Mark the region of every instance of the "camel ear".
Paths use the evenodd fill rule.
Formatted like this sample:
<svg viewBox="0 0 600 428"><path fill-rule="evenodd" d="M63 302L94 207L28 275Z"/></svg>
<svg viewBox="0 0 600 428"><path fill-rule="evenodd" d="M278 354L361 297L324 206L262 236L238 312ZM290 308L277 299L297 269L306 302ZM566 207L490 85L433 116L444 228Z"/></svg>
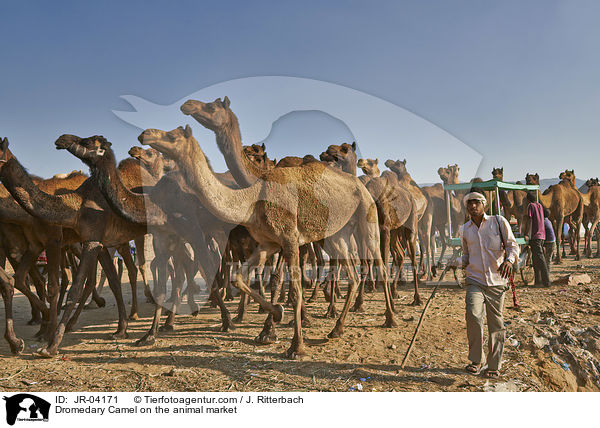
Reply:
<svg viewBox="0 0 600 428"><path fill-rule="evenodd" d="M503 173L503 167L501 167L500 170L501 173Z"/></svg>
<svg viewBox="0 0 600 428"><path fill-rule="evenodd" d="M352 147L353 151L356 151L356 143L355 141L352 143Z"/></svg>
<svg viewBox="0 0 600 428"><path fill-rule="evenodd" d="M265 143L264 144L263 142L261 146L263 151L265 151L266 150Z"/></svg>
<svg viewBox="0 0 600 428"><path fill-rule="evenodd" d="M187 139L188 138L192 137L192 130L190 126L188 125L187 124L184 130L184 135Z"/></svg>
<svg viewBox="0 0 600 428"><path fill-rule="evenodd" d="M225 96L224 100L223 100L222 104L224 108L229 108L230 104L230 100L229 100L228 96Z"/></svg>
<svg viewBox="0 0 600 428"><path fill-rule="evenodd" d="M405 158L402 162L405 166L406 165L406 161L407 162Z"/></svg>
<svg viewBox="0 0 600 428"><path fill-rule="evenodd" d="M8 148L9 143L7 137L6 137L2 139L0 143L0 148L2 151L6 151Z"/></svg>
<svg viewBox="0 0 600 428"><path fill-rule="evenodd" d="M376 158L374 162L376 163L374 164L378 164L378 158Z"/></svg>

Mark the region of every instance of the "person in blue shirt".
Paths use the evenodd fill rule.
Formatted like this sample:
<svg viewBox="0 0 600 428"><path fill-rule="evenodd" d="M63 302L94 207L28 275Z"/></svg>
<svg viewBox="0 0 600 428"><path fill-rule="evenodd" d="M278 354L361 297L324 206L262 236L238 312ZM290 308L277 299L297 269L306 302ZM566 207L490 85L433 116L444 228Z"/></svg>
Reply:
<svg viewBox="0 0 600 428"><path fill-rule="evenodd" d="M551 261L554 253L554 249L556 240L554 230L551 222L549 218L551 212L546 208L543 209L544 219L545 236L544 247L544 255L549 273L551 269Z"/></svg>

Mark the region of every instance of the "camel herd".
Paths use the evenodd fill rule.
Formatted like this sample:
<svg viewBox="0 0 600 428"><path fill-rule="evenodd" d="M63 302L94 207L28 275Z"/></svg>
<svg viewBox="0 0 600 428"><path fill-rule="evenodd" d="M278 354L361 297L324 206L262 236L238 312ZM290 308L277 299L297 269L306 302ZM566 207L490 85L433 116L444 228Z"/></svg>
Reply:
<svg viewBox="0 0 600 428"><path fill-rule="evenodd" d="M172 330L184 291L193 313L199 310L193 296L201 292L194 279L199 271L210 290L210 301L220 309L224 331L234 328L234 322L242 322L249 297L256 301L267 317L256 342L269 344L276 340L276 325L284 315L286 269L289 276L287 303L293 307L294 335L286 356L293 359L305 353L302 326L311 322L307 309L322 289L330 303L325 317L338 318L328 337L341 337L349 311L363 311L364 294L382 286L385 297L385 327L396 326L394 301L406 253L412 264L415 306L421 303L419 279L433 279L445 249L449 209L454 226L465 221L460 193L445 194L442 184L418 187L408 172L405 160L386 160L386 171L380 172L377 159L357 159L356 144L331 145L317 158L311 155L270 160L263 145L243 146L239 125L228 98L208 103L189 99L180 110L213 132L230 171L215 174L189 126L169 130L147 129L137 139L149 148L132 147L130 157L118 163L110 143L102 136L81 137L63 134L55 142L56 148L70 152L90 168L90 177L78 171L46 180L30 175L11 152L6 138L0 140L0 249L15 271L13 279L0 267L0 281L6 316L5 337L14 355L24 350L24 342L14 333L12 300L15 287L24 294L32 306L32 322L42 322L38 335L48 343L36 352L42 358L57 355L64 334L72 329L90 295L102 306L104 300L96 294L97 265L101 266L117 302L118 324L114 337L126 338L128 320L138 318L137 273L141 271L145 297L156 307L152 326L135 344L142 346L154 343L159 330ZM576 188L574 171L568 169L558 177L562 180L539 196L558 232L566 221L575 229L586 226L585 253L591 257L591 238L600 218L600 187L597 179L587 180L585 194ZM527 210L526 193L517 190L499 192L504 215L523 224ZM126 267L133 292L129 316L122 297L121 282L107 248L118 248ZM443 184L458 184L458 164L437 170ZM233 321L224 301L233 297L231 285L241 291L237 317ZM340 314L336 307L342 271L348 279L348 291ZM47 256L47 279L41 276L34 263L43 250ZM151 235L154 258L146 263L143 240ZM435 230L442 236L442 252L436 265L434 257ZM134 239L139 255L136 265L129 251L129 242ZM526 184L539 184L538 174L526 174ZM579 258L579 233L574 233L572 247ZM494 169L491 176L499 181L503 179L503 168ZM155 280L152 292L147 284L148 269ZM172 295L167 299L167 279L172 278ZM160 327L161 315L168 302L167 319ZM62 306L68 285L71 298ZM312 288L311 297L305 300L303 293ZM252 272L257 286L249 286ZM271 293L267 299L266 277ZM365 175L357 177L357 166ZM559 246L563 233L556 234ZM318 281L325 277L324 288Z"/></svg>

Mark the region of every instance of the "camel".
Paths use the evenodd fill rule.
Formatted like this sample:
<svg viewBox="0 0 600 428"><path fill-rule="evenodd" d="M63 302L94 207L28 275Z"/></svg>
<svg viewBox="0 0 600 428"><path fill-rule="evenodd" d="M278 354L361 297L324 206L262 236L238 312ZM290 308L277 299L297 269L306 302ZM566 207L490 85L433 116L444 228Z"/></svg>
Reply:
<svg viewBox="0 0 600 428"><path fill-rule="evenodd" d="M276 163L276 167L296 167L305 164L313 162L320 162L312 155L308 154L301 158L294 156L288 156L281 159Z"/></svg>
<svg viewBox="0 0 600 428"><path fill-rule="evenodd" d="M77 190L55 195L50 195L40 190L31 180L30 176L9 149L6 138L0 146L0 158L6 161L0 163L0 178L11 194L26 211L48 223L60 226L64 229L74 232L70 235L64 235L64 243L75 242L83 242L83 246L80 265L73 280L73 286L75 300L67 306L49 344L38 350L38 356L51 357L58 353L58 348L67 329L70 316L81 293L86 279L92 275L98 258L109 279L109 285L116 299L119 318L117 330L111 337L120 338L126 337L127 316L116 271L106 247L117 246L145 233L145 229L122 219L112 211L102 195L94 178L90 177ZM89 284L93 287L96 278L90 278Z"/></svg>
<svg viewBox="0 0 600 428"><path fill-rule="evenodd" d="M586 181L585 185L588 190L586 193L581 193L584 205L583 222L585 230L585 245L584 254L588 257L592 257L592 238L597 230L597 226L600 220L600 187L598 178L591 178ZM595 257L600 257L600 244L598 246Z"/></svg>
<svg viewBox="0 0 600 428"><path fill-rule="evenodd" d="M416 230L420 238L419 240L421 249L420 264L422 272L421 276L426 276L427 281L432 279L431 244L430 238L432 229L433 215L433 207L431 207L426 195L414 181L406 169L406 158L402 161L394 161L389 159L385 161L385 166L395 173L398 179L398 183L409 191L415 200L416 206L415 206L418 224L418 230ZM424 256L426 260L425 267L423 263ZM414 275L418 275L417 271L413 271Z"/></svg>
<svg viewBox="0 0 600 428"><path fill-rule="evenodd" d="M570 216L575 231L579 231L582 220L584 210L583 199L580 193L573 184L575 177L573 169L569 178L561 178L561 181L557 184L551 186L542 194L538 189L538 196L541 204L550 211L550 219L552 222L556 238L557 249L559 249L562 241L562 230L565 219ZM526 176L526 184L535 184L539 185L539 176L537 173L533 174L528 173ZM575 259L579 261L579 233L575 233L576 247L576 252ZM557 254L555 260L556 265L562 263L562 257L561 252L557 250Z"/></svg>
<svg viewBox="0 0 600 428"><path fill-rule="evenodd" d="M376 159L359 159L357 165L363 171L364 175L358 177L365 185L371 178L376 177L380 177L381 173L378 167L378 158Z"/></svg>
<svg viewBox="0 0 600 428"><path fill-rule="evenodd" d="M527 212L528 203L526 198L527 192L522 190L513 190L509 191L503 190L499 191L500 202L504 210L504 216L509 220L514 216L518 223L520 228L524 223ZM498 168L493 168L492 173L493 180L503 181L503 167Z"/></svg>
<svg viewBox="0 0 600 428"><path fill-rule="evenodd" d="M156 258L157 278L155 282L155 314L151 329L135 343L139 345L147 345L155 342L166 293L166 273L168 260L173 255L176 276L173 285L173 307L162 330L173 330L174 318L181 296L181 290L185 275L188 283L188 291L195 288L194 278L196 271L195 266L186 254L184 242L180 236L186 236L192 245L197 259L204 260L208 257L208 245L199 227L197 212L195 205L185 211L186 197L181 191L181 186L172 179L173 173L162 177L154 186L145 188L149 194L144 195L130 190L116 166L116 160L110 144L104 137L98 136L83 138L71 135L63 135L56 141L57 147L64 148L79 158L90 167L91 172L107 202L119 216L140 227L149 228L153 235L153 242ZM211 282L202 268L207 284ZM193 304L193 296L189 295L188 302ZM220 221L215 228L221 228Z"/></svg>
<svg viewBox="0 0 600 428"><path fill-rule="evenodd" d="M139 137L140 141L175 159L188 183L205 207L224 222L244 225L259 245L247 264L252 266L263 264L267 256L281 250L290 270L292 286L294 293L294 335L291 345L286 354L291 359L305 354L301 322L302 288L300 282L299 245L325 239L325 244L344 256L339 260L350 274L351 279L347 299L341 315L329 337L339 337L343 332L343 325L357 286L357 279L349 258L347 246L351 233L355 232L361 256L374 255L385 278L385 272L378 248L379 234L375 202L357 178L318 163L311 163L301 167L275 168L264 173L254 185L244 189L230 189L222 185L212 173L204 155L190 128L186 126L168 132L155 129L147 129ZM242 281L242 275L238 273L235 285L243 292L250 295L273 315L280 314L280 310L253 291ZM204 103L194 102L194 117L210 128L214 111ZM386 315L389 321L394 321L389 292L386 292ZM229 100L217 100L225 114L229 109ZM188 101L184 105L187 112L190 106ZM217 135L221 131L215 126Z"/></svg>
<svg viewBox="0 0 600 428"><path fill-rule="evenodd" d="M18 204L4 186L0 186L0 219L4 235L11 234L10 242L15 243L20 235L26 242L23 252L17 264L14 256L9 257L15 270L14 287L26 295L36 312L40 312L43 317L42 326L36 336L49 337L55 327L57 322L59 279L63 235L71 232L39 220L28 213ZM73 172L62 178L55 177L45 180L35 177L33 179L41 189L51 194L58 194L72 190L78 187L87 177L79 172ZM12 327L12 305L13 285L6 283L5 301L6 323L5 337L9 343L12 354L18 354L23 350L24 344L22 340L17 338ZM28 273L37 272L35 265L38 255L46 249L48 278L47 292L39 280L35 281L39 297L32 295L25 281ZM8 146L8 139L3 139L1 144ZM36 322L35 315L30 322ZM45 301L49 302L49 307L45 306Z"/></svg>

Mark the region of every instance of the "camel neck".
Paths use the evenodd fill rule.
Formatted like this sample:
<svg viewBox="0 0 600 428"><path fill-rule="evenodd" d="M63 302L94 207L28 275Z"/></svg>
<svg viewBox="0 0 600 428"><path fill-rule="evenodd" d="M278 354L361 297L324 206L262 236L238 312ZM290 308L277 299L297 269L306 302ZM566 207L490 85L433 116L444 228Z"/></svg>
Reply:
<svg viewBox="0 0 600 428"><path fill-rule="evenodd" d="M217 144L233 177L241 188L250 186L256 182L258 178L262 175L263 171L250 161L244 153L242 145L241 134L238 121L235 117L232 117L229 126L223 128L215 131Z"/></svg>
<svg viewBox="0 0 600 428"><path fill-rule="evenodd" d="M161 226L166 223L166 216L162 210L147 198L144 194L132 192L123 182L122 177L119 171L116 167L116 163L113 152L109 149L106 153L104 159L96 163L92 168L92 175L95 179L101 192L112 209L127 220L138 225L144 225ZM141 179L138 187L141 188L144 184Z"/></svg>
<svg viewBox="0 0 600 428"><path fill-rule="evenodd" d="M21 207L3 185L0 185L0 217L3 222L21 225L24 226L29 226L33 225L33 217Z"/></svg>
<svg viewBox="0 0 600 428"><path fill-rule="evenodd" d="M185 159L179 159L179 165L186 180L204 206L218 218L227 223L234 224L246 224L250 218L255 203L259 198L260 181L249 187L241 189L232 189L222 184L215 176L208 164L207 160L198 143L193 139Z"/></svg>
<svg viewBox="0 0 600 428"><path fill-rule="evenodd" d="M13 197L29 214L46 222L60 226L74 228L77 222L79 210L83 202L81 196L77 193L72 191L61 195L50 195L42 191L35 185L27 172L15 157L11 157L5 164L0 173L0 178L9 192Z"/></svg>

